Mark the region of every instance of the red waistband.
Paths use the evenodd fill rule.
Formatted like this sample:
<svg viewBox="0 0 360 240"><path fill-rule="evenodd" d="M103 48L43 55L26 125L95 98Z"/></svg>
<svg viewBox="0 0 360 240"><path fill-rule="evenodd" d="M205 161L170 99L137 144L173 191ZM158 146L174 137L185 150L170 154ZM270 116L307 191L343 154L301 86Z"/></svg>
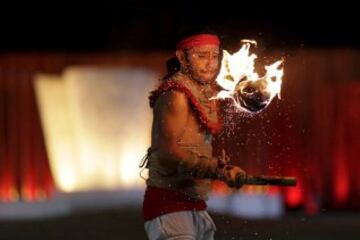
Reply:
<svg viewBox="0 0 360 240"><path fill-rule="evenodd" d="M197 211L206 210L207 206L205 201L203 200L192 198L182 193L175 191L156 187L148 186L145 192L143 206L143 215L144 221L147 221L162 215L164 214L181 211L190 211L195 210Z"/></svg>

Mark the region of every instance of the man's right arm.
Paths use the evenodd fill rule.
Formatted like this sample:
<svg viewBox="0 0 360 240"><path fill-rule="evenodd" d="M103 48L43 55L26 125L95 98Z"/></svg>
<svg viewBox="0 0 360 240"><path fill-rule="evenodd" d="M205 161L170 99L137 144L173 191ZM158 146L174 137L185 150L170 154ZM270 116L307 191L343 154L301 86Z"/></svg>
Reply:
<svg viewBox="0 0 360 240"><path fill-rule="evenodd" d="M180 91L172 90L159 97L154 107L154 120L156 123L156 143L158 151L161 157L159 160L163 165L176 168L182 165L189 166L197 161L198 156L188 149L181 148L178 144L178 140L186 127L187 121L191 110L186 95Z"/></svg>
<svg viewBox="0 0 360 240"><path fill-rule="evenodd" d="M158 98L157 102L154 107L154 112L155 120L157 124L156 129L157 133L157 145L160 157L160 163L166 166L177 169L180 174L186 174L198 178L204 178L219 179L224 181L231 187L240 187L239 179L239 175L245 175L244 171L240 168L235 166L222 166L217 163L219 163L217 158L206 158L186 149L179 147L177 142L180 136L186 127L188 117L191 112L188 100L185 94L179 91L175 91L174 90L166 93Z"/></svg>

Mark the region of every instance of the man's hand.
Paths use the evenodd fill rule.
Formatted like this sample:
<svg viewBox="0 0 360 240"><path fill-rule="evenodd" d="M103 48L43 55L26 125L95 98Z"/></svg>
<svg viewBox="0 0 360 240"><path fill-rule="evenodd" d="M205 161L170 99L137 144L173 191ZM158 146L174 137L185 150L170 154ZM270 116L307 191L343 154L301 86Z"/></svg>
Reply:
<svg viewBox="0 0 360 240"><path fill-rule="evenodd" d="M244 184L244 180L246 176L246 175L245 171L240 168L240 167L232 165L229 164L230 160L230 158L226 153L224 149L222 149L222 155L218 160L217 177L218 179L223 181L230 187L238 188L239 189Z"/></svg>
<svg viewBox="0 0 360 240"><path fill-rule="evenodd" d="M245 171L240 168L240 167L232 165L225 165L225 166L219 169L218 170L218 179L223 181L230 187L239 189L240 188L241 188L244 182L246 175Z"/></svg>

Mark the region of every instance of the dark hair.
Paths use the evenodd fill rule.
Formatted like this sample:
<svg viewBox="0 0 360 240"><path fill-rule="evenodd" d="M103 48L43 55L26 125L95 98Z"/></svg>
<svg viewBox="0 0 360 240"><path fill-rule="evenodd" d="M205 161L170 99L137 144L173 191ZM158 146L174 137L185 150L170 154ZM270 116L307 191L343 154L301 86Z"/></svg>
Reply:
<svg viewBox="0 0 360 240"><path fill-rule="evenodd" d="M175 73L180 70L180 63L176 56L169 58L166 62L166 66L167 72L164 78L162 79L164 80L168 79L170 77Z"/></svg>

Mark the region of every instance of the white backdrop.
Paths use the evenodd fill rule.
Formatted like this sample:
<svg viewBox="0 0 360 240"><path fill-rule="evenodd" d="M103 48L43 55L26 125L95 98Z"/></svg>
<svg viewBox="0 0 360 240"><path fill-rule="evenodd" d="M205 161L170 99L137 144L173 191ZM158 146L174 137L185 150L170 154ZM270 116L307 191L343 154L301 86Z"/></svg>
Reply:
<svg viewBox="0 0 360 240"><path fill-rule="evenodd" d="M126 69L83 67L73 67L66 70L61 76L45 75L38 75L35 85L38 103L40 107L40 113L52 172L56 183L59 190L67 192L89 190L111 190L119 188L131 188L145 185L144 181L140 178L138 165L141 158L145 153L150 141L150 137L152 113L148 103L149 92L155 88L157 83L157 77L155 73L144 69Z"/></svg>

